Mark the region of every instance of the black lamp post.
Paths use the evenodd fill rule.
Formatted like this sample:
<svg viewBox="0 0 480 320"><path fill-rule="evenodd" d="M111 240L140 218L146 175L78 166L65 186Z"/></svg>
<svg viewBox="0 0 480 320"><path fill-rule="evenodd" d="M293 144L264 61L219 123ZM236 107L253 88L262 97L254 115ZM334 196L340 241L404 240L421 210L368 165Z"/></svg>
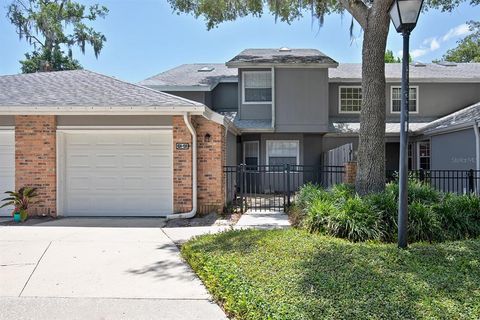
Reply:
<svg viewBox="0 0 480 320"><path fill-rule="evenodd" d="M401 92L402 99L401 101L400 146L399 171L399 193L398 216L398 245L401 249L407 247L408 200L407 181L408 183L408 164L407 159L408 137L409 90L409 40L411 31L415 28L422 6L424 0L394 0L389 12L392 21L396 30L403 35L402 81Z"/></svg>

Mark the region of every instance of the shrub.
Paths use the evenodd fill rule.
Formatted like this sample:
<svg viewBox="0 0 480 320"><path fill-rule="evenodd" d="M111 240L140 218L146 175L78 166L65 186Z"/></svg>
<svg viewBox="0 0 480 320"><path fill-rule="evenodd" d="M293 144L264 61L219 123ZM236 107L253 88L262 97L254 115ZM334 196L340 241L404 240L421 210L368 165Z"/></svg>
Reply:
<svg viewBox="0 0 480 320"><path fill-rule="evenodd" d="M442 201L433 207L439 218L446 239L453 240L458 240L468 238L472 238L480 236L480 198L473 195L462 195L446 194Z"/></svg>
<svg viewBox="0 0 480 320"><path fill-rule="evenodd" d="M295 225L300 226L311 232L318 232L355 241L378 240L386 242L395 242L397 237L398 184L394 182L388 184L384 192L363 197L356 195L352 186L348 185L336 185L330 191L311 184L302 188L297 199ZM472 195L466 195L444 194L437 191L427 184L409 179L409 211L408 238L409 242L430 241L458 240L480 236L480 199Z"/></svg>
<svg viewBox="0 0 480 320"><path fill-rule="evenodd" d="M298 204L294 204L289 207L287 212L289 217L289 220L292 226L296 227L300 227L302 224L305 215L303 211Z"/></svg>
<svg viewBox="0 0 480 320"><path fill-rule="evenodd" d="M314 200L320 198L327 192L318 186L311 183L306 184L300 188L296 201L296 203L301 209L306 208L311 205Z"/></svg>

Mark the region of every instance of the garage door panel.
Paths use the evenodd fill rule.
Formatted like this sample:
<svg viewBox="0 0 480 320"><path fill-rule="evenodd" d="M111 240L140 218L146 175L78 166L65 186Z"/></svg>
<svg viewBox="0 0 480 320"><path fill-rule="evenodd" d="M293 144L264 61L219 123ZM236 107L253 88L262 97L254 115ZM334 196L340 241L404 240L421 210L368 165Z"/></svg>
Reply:
<svg viewBox="0 0 480 320"><path fill-rule="evenodd" d="M65 145L66 154L65 173L65 181L64 215L115 216L152 216L172 213L172 136L171 131L167 134L163 133L118 133L66 134ZM82 144L82 139L89 142Z"/></svg>
<svg viewBox="0 0 480 320"><path fill-rule="evenodd" d="M124 154L122 158L122 167L125 168L145 168L147 164L147 155L143 154Z"/></svg>

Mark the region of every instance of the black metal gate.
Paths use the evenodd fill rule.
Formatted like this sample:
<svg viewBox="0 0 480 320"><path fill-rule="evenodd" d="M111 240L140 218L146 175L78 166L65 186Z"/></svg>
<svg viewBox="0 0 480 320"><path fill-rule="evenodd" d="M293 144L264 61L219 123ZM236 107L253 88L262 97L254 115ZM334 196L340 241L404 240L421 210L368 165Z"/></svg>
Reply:
<svg viewBox="0 0 480 320"><path fill-rule="evenodd" d="M329 187L335 184L343 182L344 166L317 166L295 165L286 164L284 165L249 165L225 166L227 198L228 202L233 206L238 208L243 212L248 210L257 211L284 211L291 203L300 187L307 183L314 183L325 187Z"/></svg>

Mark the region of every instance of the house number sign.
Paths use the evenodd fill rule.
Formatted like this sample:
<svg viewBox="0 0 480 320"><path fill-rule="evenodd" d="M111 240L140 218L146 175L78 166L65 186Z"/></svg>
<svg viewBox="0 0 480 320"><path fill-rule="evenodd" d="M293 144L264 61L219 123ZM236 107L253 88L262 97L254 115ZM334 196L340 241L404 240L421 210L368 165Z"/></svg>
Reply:
<svg viewBox="0 0 480 320"><path fill-rule="evenodd" d="M190 146L190 144L188 143L176 143L176 149L179 150L188 150Z"/></svg>

